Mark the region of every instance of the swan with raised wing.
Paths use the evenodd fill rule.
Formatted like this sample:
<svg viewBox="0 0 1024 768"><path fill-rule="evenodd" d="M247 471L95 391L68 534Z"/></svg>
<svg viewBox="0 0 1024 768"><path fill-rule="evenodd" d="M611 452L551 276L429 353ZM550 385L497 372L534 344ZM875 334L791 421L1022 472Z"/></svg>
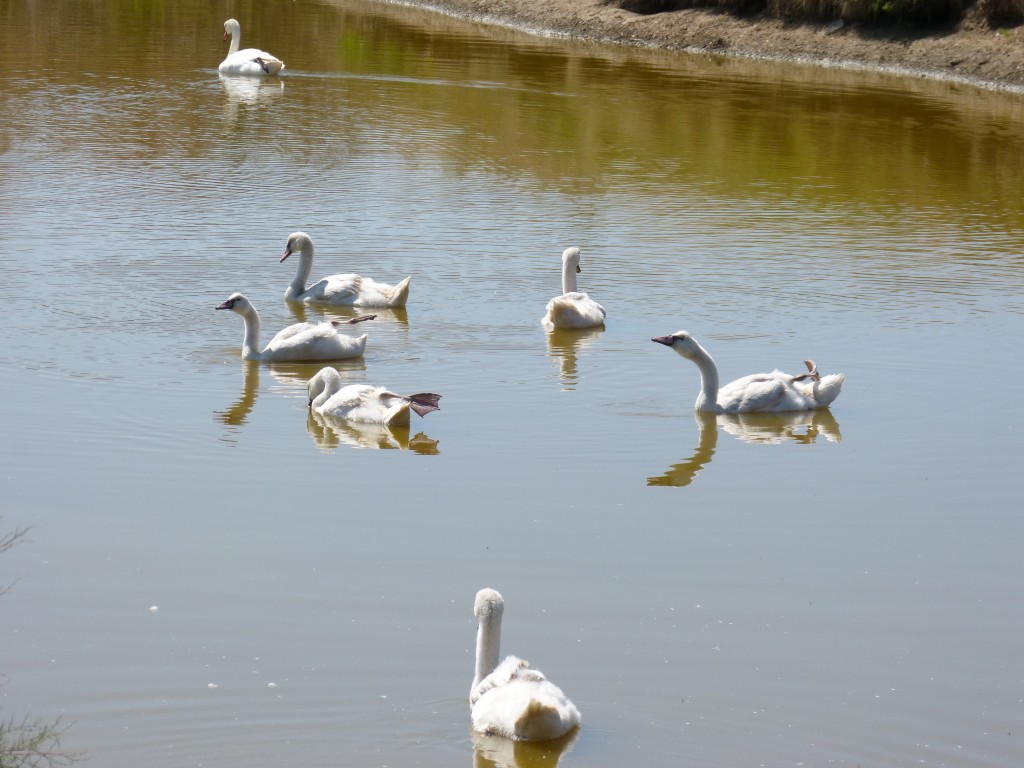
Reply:
<svg viewBox="0 0 1024 768"><path fill-rule="evenodd" d="M240 25L238 21L232 18L225 21L223 26L224 32L223 39L227 40L230 36L231 41L227 57L222 61L218 68L219 72L226 74L258 76L266 76L277 75L284 67L284 63L276 57L262 50L251 48L239 50L240 38Z"/></svg>
<svg viewBox="0 0 1024 768"><path fill-rule="evenodd" d="M530 668L527 661L511 655L498 664L501 626L504 604L502 596L494 589L486 588L476 593L474 613L478 621L475 674L470 694L471 716L474 730L484 734L524 741L542 741L560 738L580 724L580 713L576 707L557 686L547 680L543 674Z"/></svg>
<svg viewBox="0 0 1024 768"><path fill-rule="evenodd" d="M546 313L541 321L545 330L594 328L604 325L606 313L604 308L585 293L577 291L577 273L581 273L580 262L580 250L577 246L565 249L562 255L562 280L563 294L552 298L546 306Z"/></svg>
<svg viewBox="0 0 1024 768"><path fill-rule="evenodd" d="M811 410L828 407L839 395L845 377L843 373L821 376L812 360L804 361L809 372L801 375L790 375L777 370L767 373L748 375L719 388L718 369L709 353L687 331L679 331L673 334L652 338L652 341L668 346L681 356L696 363L701 375L701 389L694 410L713 413L767 412Z"/></svg>
<svg viewBox="0 0 1024 768"><path fill-rule="evenodd" d="M410 422L410 410L422 417L429 413L440 409L438 403L442 396L432 393L421 393L405 396L392 393L385 388L366 384L345 384L338 370L325 366L309 380L307 389L310 408L321 414L349 421L390 426L408 426Z"/></svg>
<svg viewBox="0 0 1024 768"><path fill-rule="evenodd" d="M348 359L361 356L364 352L367 334L356 337L345 335L339 327L373 319L375 315L367 315L356 318L319 323L297 323L283 329L274 336L264 349L260 350L260 322L258 313L247 297L240 293L235 293L214 309L221 310L231 310L243 318L245 328L242 349L243 359L265 362L309 362Z"/></svg>
<svg viewBox="0 0 1024 768"><path fill-rule="evenodd" d="M289 237L281 262L287 259L294 253L298 254L299 260L295 276L285 292L285 300L296 302L388 308L404 307L408 298L411 277L407 277L396 285L385 284L356 274L338 274L325 277L307 288L307 281L312 270L314 250L310 236L304 232L294 232Z"/></svg>

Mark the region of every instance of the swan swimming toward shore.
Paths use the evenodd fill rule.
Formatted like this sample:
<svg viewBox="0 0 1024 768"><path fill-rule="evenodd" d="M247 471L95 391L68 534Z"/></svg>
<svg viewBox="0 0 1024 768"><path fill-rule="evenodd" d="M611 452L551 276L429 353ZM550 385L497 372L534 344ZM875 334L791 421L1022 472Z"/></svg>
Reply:
<svg viewBox="0 0 1024 768"><path fill-rule="evenodd" d="M347 320L336 320L320 323L297 323L283 329L274 336L264 349L260 350L260 322L258 313L247 297L240 293L235 293L214 309L221 310L230 310L242 317L245 327L242 350L243 359L265 362L305 362L337 360L359 357L364 353L367 335L352 337L340 332L339 327L373 319L373 314Z"/></svg>
<svg viewBox="0 0 1024 768"><path fill-rule="evenodd" d="M224 22L224 34L223 39L231 39L228 55L221 63L218 68L219 72L226 74L257 76L264 76L277 75L284 67L284 63L272 54L253 48L238 50L240 41L240 25L238 21L232 18Z"/></svg>
<svg viewBox="0 0 1024 768"><path fill-rule="evenodd" d="M368 307L393 308L405 307L408 297L411 277L407 277L396 285L381 283L357 274L337 274L326 277L311 286L305 287L312 269L314 251L311 239L305 232L294 232L289 236L281 263L294 253L298 253L299 261L296 274L285 293L285 300L293 302L314 303Z"/></svg>
<svg viewBox="0 0 1024 768"><path fill-rule="evenodd" d="M810 373L793 376L779 371L745 376L719 388L718 369L709 353L687 332L679 331L674 334L652 338L652 341L668 346L681 356L695 363L701 374L701 391L695 404L695 410L716 413L765 412L811 410L828 407L839 395L845 377L843 373L820 376L812 360L804 361Z"/></svg>
<svg viewBox="0 0 1024 768"><path fill-rule="evenodd" d="M493 589L485 588L476 593L474 613L478 620L476 655L476 670L470 694L471 713L473 728L480 733L523 741L542 741L560 738L580 724L580 712L557 686L547 680L543 674L530 668L527 661L511 655L498 664L501 625L504 603L502 596Z"/></svg>
<svg viewBox="0 0 1024 768"><path fill-rule="evenodd" d="M577 246L565 249L562 255L562 280L563 294L552 298L546 306L546 313L540 322L547 331L558 329L578 329L599 327L604 325L606 314L604 308L585 293L577 291L577 273L581 272L580 265L580 250Z"/></svg>
<svg viewBox="0 0 1024 768"><path fill-rule="evenodd" d="M405 396L393 393L384 388L366 384L345 384L337 369L324 367L308 381L309 407L320 414L349 421L390 426L408 426L410 422L410 410L422 417L429 413L440 409L438 403L441 396L433 393L421 393Z"/></svg>

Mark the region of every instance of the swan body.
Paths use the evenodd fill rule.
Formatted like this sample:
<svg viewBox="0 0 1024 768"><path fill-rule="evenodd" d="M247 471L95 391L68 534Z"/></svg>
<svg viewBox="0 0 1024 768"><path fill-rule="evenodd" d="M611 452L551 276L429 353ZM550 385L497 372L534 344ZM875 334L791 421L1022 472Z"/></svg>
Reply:
<svg viewBox="0 0 1024 768"><path fill-rule="evenodd" d="M320 414L349 421L390 426L409 426L411 410L422 416L439 409L438 402L441 396L431 393L422 393L406 396L396 394L384 388L366 384L345 384L337 370L330 367L324 367L308 381L309 406Z"/></svg>
<svg viewBox="0 0 1024 768"><path fill-rule="evenodd" d="M552 298L546 306L546 313L541 323L548 332L557 329L579 329L603 326L606 315L605 309L585 293L577 291L577 273L581 272L580 265L580 248L571 246L562 253L563 268L562 273L563 294Z"/></svg>
<svg viewBox="0 0 1024 768"><path fill-rule="evenodd" d="M407 277L396 285L385 284L354 274L337 274L326 277L307 288L306 284L312 269L314 251L311 239L305 232L294 232L289 237L281 262L294 253L299 254L299 261L295 277L285 292L285 300L295 302L387 308L404 307L407 302L411 277Z"/></svg>
<svg viewBox="0 0 1024 768"><path fill-rule="evenodd" d="M261 50L252 48L239 50L240 36L240 25L238 21L232 18L224 22L224 34L223 39L231 39L228 55L220 64L218 69L221 73L238 75L261 76L277 75L284 67L284 63L271 54Z"/></svg>
<svg viewBox="0 0 1024 768"><path fill-rule="evenodd" d="M810 372L796 376L777 371L746 376L719 388L718 370L709 353L687 332L679 331L671 335L656 337L651 340L671 348L679 355L695 363L701 372L702 388L695 404L695 411L718 413L772 412L812 410L828 407L839 395L845 376L841 373L821 377L812 361L805 361Z"/></svg>
<svg viewBox="0 0 1024 768"><path fill-rule="evenodd" d="M476 671L470 694L471 715L474 730L481 733L521 741L543 741L560 738L580 724L580 712L557 686L547 680L541 672L531 669L527 661L511 655L498 664L501 622L504 606L503 598L496 590L481 589L476 595L474 613L478 620L476 656Z"/></svg>
<svg viewBox="0 0 1024 768"><path fill-rule="evenodd" d="M375 317L368 315L346 321L338 320L321 323L297 323L283 329L273 337L264 349L260 351L260 320L256 310L248 299L242 293L235 293L215 308L219 310L231 310L242 317L245 325L242 353L243 359L265 362L305 362L347 359L362 356L365 350L366 334L356 337L348 336L340 332L339 326L363 321Z"/></svg>

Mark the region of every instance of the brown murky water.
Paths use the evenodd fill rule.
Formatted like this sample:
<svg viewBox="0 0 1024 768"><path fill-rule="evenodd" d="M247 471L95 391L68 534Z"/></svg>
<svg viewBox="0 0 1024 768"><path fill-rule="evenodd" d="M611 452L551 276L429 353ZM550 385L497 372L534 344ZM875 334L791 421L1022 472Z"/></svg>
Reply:
<svg viewBox="0 0 1024 768"><path fill-rule="evenodd" d="M28 540L0 555L3 660L2 716L71 722L62 744L103 766L550 765L560 755L472 738L465 699L472 678L473 596L482 585L500 588L508 602L503 650L527 656L576 700L585 725L560 756L562 766L910 765L1017 766L1023 762L1021 427L1015 395L1024 320L1024 99L953 85L543 40L387 5L358 2L3 2L0 84L0 323L0 506L4 531L32 525ZM362 360L338 366L347 379L442 393L441 411L393 433L324 422L307 415L305 381L319 366L260 367L240 361L241 321L213 308L235 290L248 294L270 332L297 318L282 299L295 265L279 261L288 233L305 229L318 247L313 277L351 270L389 282L414 276L407 310L379 313ZM831 412L782 418L693 418L697 369L648 339L686 327L714 354L724 379L776 367L799 373L805 357L848 378ZM581 286L609 311L604 331L546 336L538 321L559 286L559 254L569 244L583 248ZM265 83L219 77L222 21L240 19L244 44L265 48L287 62L283 77Z"/></svg>

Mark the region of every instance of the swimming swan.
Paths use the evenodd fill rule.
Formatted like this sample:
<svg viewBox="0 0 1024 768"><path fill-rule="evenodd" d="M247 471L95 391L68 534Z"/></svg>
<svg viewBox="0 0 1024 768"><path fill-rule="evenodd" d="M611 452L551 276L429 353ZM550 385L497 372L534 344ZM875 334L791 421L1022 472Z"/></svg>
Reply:
<svg viewBox="0 0 1024 768"><path fill-rule="evenodd" d="M364 353L367 336L351 337L340 333L339 326L374 319L374 315L367 315L349 320L337 320L321 323L297 323L282 329L261 352L259 347L260 325L258 313L249 300L242 293L235 293L214 309L221 310L230 310L243 317L245 328L242 350L243 359L265 362L302 362L336 360L358 357Z"/></svg>
<svg viewBox="0 0 1024 768"><path fill-rule="evenodd" d="M577 283L576 274L580 272L580 248L571 246L562 253L562 277L563 295L554 297L548 302L545 315L541 322L545 330L593 328L604 325L606 313L603 307L583 292L577 292Z"/></svg>
<svg viewBox="0 0 1024 768"><path fill-rule="evenodd" d="M794 376L777 371L746 376L736 380L719 389L719 377L717 368L709 353L687 332L679 331L673 334L651 339L656 342L672 348L677 354L694 362L701 372L702 388L695 404L695 410L714 413L765 412L811 410L827 407L838 397L845 377L843 373L821 377L812 360L804 361L810 373Z"/></svg>
<svg viewBox="0 0 1024 768"><path fill-rule="evenodd" d="M410 422L410 409L422 417L429 413L440 409L438 403L441 396L433 393L421 393L405 396L392 393L384 388L366 384L351 384L346 386L337 370L330 367L324 367L309 380L307 389L310 408L323 415L355 422L393 426L408 426Z"/></svg>
<svg viewBox="0 0 1024 768"><path fill-rule="evenodd" d="M470 694L471 713L473 728L480 733L524 741L541 741L559 738L580 724L580 713L562 691L537 671L529 668L527 661L510 655L498 664L501 622L504 605L502 596L495 590L487 588L479 591L475 597L474 613L478 620L475 675Z"/></svg>
<svg viewBox="0 0 1024 768"><path fill-rule="evenodd" d="M240 40L240 25L238 21L232 18L224 21L224 41L230 37L231 41L227 57L221 63L218 68L219 72L229 74L258 76L277 75L284 67L284 63L271 54L261 50L251 48L238 51Z"/></svg>
<svg viewBox="0 0 1024 768"><path fill-rule="evenodd" d="M382 283L354 274L338 274L325 277L307 289L306 284L312 269L314 251L311 239L305 232L294 232L289 236L285 251L280 261L284 262L291 254L298 253L300 258L296 274L285 293L286 301L388 308L404 307L407 301L411 277L407 277L395 286Z"/></svg>

